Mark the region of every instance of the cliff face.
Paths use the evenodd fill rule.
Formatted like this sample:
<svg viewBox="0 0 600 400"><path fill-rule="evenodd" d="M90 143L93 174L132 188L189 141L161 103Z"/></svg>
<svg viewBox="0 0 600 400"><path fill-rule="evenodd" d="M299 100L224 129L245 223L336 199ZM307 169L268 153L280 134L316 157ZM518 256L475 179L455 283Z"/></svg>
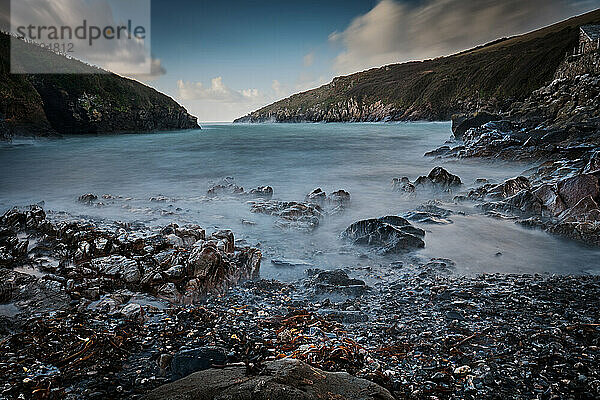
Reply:
<svg viewBox="0 0 600 400"><path fill-rule="evenodd" d="M336 78L330 84L295 95L267 106L235 121L240 122L279 122L324 121L337 122L403 120L448 120L453 114L469 112L481 109L495 111L505 110L514 100L523 100L531 93L551 81L565 53L572 51L578 40L579 25L600 22L600 9L524 35L501 40L467 51L450 56L425 61L390 65Z"/></svg>
<svg viewBox="0 0 600 400"><path fill-rule="evenodd" d="M0 138L9 139L15 135L31 135L40 136L60 134L116 133L123 132L149 132L157 130L198 129L197 119L171 98L138 82L112 74L92 74L93 68L74 60L69 60L31 45L23 45L23 51L30 51L33 57L42 57L45 61L73 63L74 67L90 73L76 74L63 74L31 75L10 73L10 37L0 33Z"/></svg>

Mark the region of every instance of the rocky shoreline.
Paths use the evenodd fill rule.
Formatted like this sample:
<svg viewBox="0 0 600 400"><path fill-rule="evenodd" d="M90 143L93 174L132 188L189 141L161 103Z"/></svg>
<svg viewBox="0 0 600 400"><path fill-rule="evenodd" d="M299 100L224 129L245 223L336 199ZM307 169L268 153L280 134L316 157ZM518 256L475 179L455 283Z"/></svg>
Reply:
<svg viewBox="0 0 600 400"><path fill-rule="evenodd" d="M591 399L600 397L600 310L596 304L600 293L600 277L585 275L457 275L453 260L438 257L427 261L391 262L384 267L357 265L327 271L287 260L271 260L273 264L306 269L303 278L289 283L260 279L261 249L243 245L229 229L209 232L197 225L149 227L142 224L92 220L48 213L39 206L11 209L0 218L0 376L0 399L40 398L45 399L271 398L294 399L342 398L451 399ZM427 245L426 224L451 224L459 204L474 204L481 213L556 234L597 247L600 243L600 169L598 100L600 80L590 75L557 80L500 115L484 109L473 115L455 116L451 141L426 155L440 159L478 157L534 160L539 166L503 182L491 182L483 178L470 185L440 166L414 180L401 176L392 179L391 189L403 197L423 191L451 201L431 200L402 215L378 215L351 223L338 237L351 249L361 249L359 254L403 255ZM246 190L227 177L208 188L206 199L223 197L244 200L252 212L272 216L276 227L313 233L325 218L340 216L352 205L350 193L342 189L327 194L318 187L301 199L286 201L274 199L271 185ZM100 198L90 192L77 200L92 207L119 200L106 194ZM154 196L150 201L161 203L168 199Z"/></svg>
<svg viewBox="0 0 600 400"><path fill-rule="evenodd" d="M166 390L154 388L198 370L226 377L221 367L242 368L238 374L254 384L228 386L227 390L247 395L263 389L256 378L281 380L270 361L289 356L325 371L342 371L374 382L396 398L591 398L600 396L598 307L597 299L600 294L600 279L589 276L493 275L458 277L451 275L452 262L431 261L418 276L401 270L370 288L359 279L349 279L345 271L320 272L292 284L261 280L249 281L222 294L210 294L192 307L174 304L149 296L125 290L108 293L97 302L70 298L58 282L2 269L2 281L12 283L11 303L25 306L27 311L2 320L0 368L4 381L1 398L35 397L46 398L158 398ZM205 393L205 399L223 382L213 378L211 387L201 375L190 375L195 393ZM312 388L314 383L298 363L299 382L286 383L293 388ZM174 399L186 393L177 383L169 392ZM346 389L356 388L356 382L346 384Z"/></svg>
<svg viewBox="0 0 600 400"><path fill-rule="evenodd" d="M525 160L535 162L539 166L526 172L526 176L518 177L499 186L483 182L455 200L460 201L470 200L477 202L480 207L489 214L500 218L513 218L523 225L535 227L594 246L600 246L600 211L599 207L600 143L600 76L587 74L574 77L557 79L550 84L534 92L526 101L515 103L506 113L491 113L483 110L471 115L458 115L453 118L453 138L445 145L425 155L438 158L497 158L511 160Z"/></svg>
<svg viewBox="0 0 600 400"><path fill-rule="evenodd" d="M363 265L334 270L307 269L303 279L288 283L258 279L261 250L236 244L233 232L220 230L209 234L201 227L170 225L152 229L142 225L48 217L39 206L9 210L0 220L0 374L5 377L0 398L92 398L225 398L253 395L317 399L329 392L348 399L495 398L594 398L600 395L598 299L600 280L597 276L505 275L455 276L453 262L448 259L389 265L384 276ZM355 222L339 237L378 253L405 252L421 247L426 233L409 222L446 223L452 213L433 201L408 214ZM287 229L304 229L304 217L316 211L334 215L350 205L350 195L342 190L329 194L317 188L301 202L292 202L273 216L291 223ZM396 178L395 190L463 190L461 179L440 167L413 182ZM251 200L250 205L280 206L280 200L271 200L273 189L264 186L246 191L229 178L210 187L207 196L233 196ZM525 185L525 178L489 187L488 195L506 196ZM94 204L102 199L90 194L81 196L79 202ZM228 375L233 383L223 381Z"/></svg>

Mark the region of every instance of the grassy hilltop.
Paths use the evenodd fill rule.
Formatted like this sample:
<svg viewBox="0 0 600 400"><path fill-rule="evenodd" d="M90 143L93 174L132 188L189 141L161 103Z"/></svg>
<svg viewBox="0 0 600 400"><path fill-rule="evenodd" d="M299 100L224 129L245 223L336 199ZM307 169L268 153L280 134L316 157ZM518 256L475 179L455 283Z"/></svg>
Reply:
<svg viewBox="0 0 600 400"><path fill-rule="evenodd" d="M417 62L390 65L336 78L331 83L290 97L267 106L235 121L238 122L258 122L271 120L281 122L312 121L368 121L391 120L448 120L453 113L469 111L487 105L492 108L500 108L513 100L522 100L534 90L551 81L556 70L566 53L574 48L578 40L579 25L600 22L600 9L591 12L523 35L500 39L488 44L450 56Z"/></svg>

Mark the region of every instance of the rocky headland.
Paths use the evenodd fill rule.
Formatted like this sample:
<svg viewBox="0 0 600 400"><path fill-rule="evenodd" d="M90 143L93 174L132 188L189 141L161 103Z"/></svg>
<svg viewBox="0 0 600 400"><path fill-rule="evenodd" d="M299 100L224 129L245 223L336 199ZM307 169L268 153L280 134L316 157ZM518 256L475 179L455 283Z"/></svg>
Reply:
<svg viewBox="0 0 600 400"><path fill-rule="evenodd" d="M74 59L69 59L32 44L23 42L19 51L41 62L57 64L68 63L68 70L78 72L71 74L12 74L10 62L11 40L10 36L4 33L0 33L0 133L0 140L8 141L17 136L51 136L79 134L133 133L185 129L199 129L197 118L190 115L185 108L169 97L139 82L97 69Z"/></svg>
<svg viewBox="0 0 600 400"><path fill-rule="evenodd" d="M600 11L596 10L526 34L502 39L452 55L428 60L389 65L335 78L329 84L290 96L239 118L235 122L251 123L262 122L341 122L441 120L449 120L453 114L472 112L482 108L503 111L517 101L522 101L534 91L551 81L566 53L571 53L577 45L580 25L600 23Z"/></svg>

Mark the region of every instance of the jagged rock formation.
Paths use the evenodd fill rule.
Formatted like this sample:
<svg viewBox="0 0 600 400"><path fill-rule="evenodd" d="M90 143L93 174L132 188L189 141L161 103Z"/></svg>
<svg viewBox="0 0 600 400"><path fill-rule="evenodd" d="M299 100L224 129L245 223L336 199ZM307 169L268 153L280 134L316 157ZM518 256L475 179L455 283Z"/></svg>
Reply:
<svg viewBox="0 0 600 400"><path fill-rule="evenodd" d="M120 227L100 226L90 221L50 222L40 206L32 206L26 209L12 209L0 217L0 267L10 268L15 265L30 265L48 274L50 280L56 281L72 298L98 300L101 295L123 289L145 292L174 303L190 303L209 292L219 292L240 281L258 277L262 255L257 248L236 246L233 233L225 229L207 235L204 229L196 225L179 226L175 224L168 225L158 232L151 230L133 230Z"/></svg>
<svg viewBox="0 0 600 400"><path fill-rule="evenodd" d="M515 100L522 100L532 92L551 81L566 52L570 52L577 42L579 33L579 26L600 21L600 10L591 12L524 35L499 40L483 46L447 57L442 57L431 60L390 65L336 78L330 83L321 87L297 94L262 108L236 120L238 122L365 121L407 120L448 120L455 113L473 112L481 109L494 111L503 110Z"/></svg>
<svg viewBox="0 0 600 400"><path fill-rule="evenodd" d="M141 83L110 73L97 74L98 70L73 59L68 59L30 44L23 44L23 51L30 51L33 57L48 58L61 63L67 62L80 74L52 74L34 75L10 73L10 36L0 32L0 139L8 140L15 135L40 136L63 134L115 133L122 132L149 132L157 130L190 129L199 129L196 117L191 116L186 110L171 98Z"/></svg>

